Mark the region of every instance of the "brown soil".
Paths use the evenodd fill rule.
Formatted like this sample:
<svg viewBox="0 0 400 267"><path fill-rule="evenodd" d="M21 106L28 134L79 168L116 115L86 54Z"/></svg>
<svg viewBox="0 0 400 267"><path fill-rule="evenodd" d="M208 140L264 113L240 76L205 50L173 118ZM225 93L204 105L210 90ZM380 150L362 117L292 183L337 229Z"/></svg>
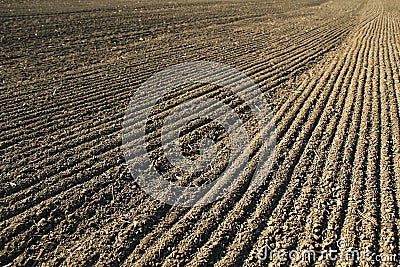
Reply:
<svg viewBox="0 0 400 267"><path fill-rule="evenodd" d="M65 1L56 8L51 1L34 2L6 1L0 3L1 110L0 127L0 266L212 266L309 266L357 266L363 263L339 259L335 261L323 260L313 263L293 260L281 262L276 258L260 261L256 253L264 246L275 249L295 250L337 248L336 240L343 239L350 247L367 248L377 254L399 254L400 147L400 3L396 0L366 0L222 1L179 0L174 2L140 1ZM188 208L172 207L154 200L141 189L130 174L121 147L121 126L131 93L153 74L172 65L196 60L216 61L238 69L253 79L270 102L274 113L277 141L272 170L263 185L253 193L240 188L207 206ZM223 89L201 84L179 89L172 93L163 110L155 109L155 121L180 101L202 95L228 102L240 113L245 105ZM193 135L209 134L219 128L207 121L193 122L183 137L184 144ZM155 157L163 153L157 143L161 123L149 128L148 137L156 143L151 149ZM366 266L398 266L397 262L373 262ZM225 163L222 159L215 167L223 169ZM223 132L217 141L224 146ZM205 182L204 177L196 177L195 182ZM196 156L187 151L188 158Z"/></svg>

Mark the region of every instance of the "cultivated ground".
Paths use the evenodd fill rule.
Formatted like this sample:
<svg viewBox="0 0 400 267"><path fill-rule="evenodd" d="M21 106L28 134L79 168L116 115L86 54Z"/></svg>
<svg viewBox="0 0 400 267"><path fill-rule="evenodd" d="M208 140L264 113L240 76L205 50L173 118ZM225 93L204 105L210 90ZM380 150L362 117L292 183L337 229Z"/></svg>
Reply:
<svg viewBox="0 0 400 267"><path fill-rule="evenodd" d="M348 0L199 1L91 1L34 1L1 1L0 129L0 266L243 266L312 266L398 266L399 255L400 147L400 2L396 0ZM247 191L244 184L221 199L206 206L192 207L174 207L154 200L141 189L129 173L121 145L121 130L126 108L134 91L153 74L172 65L197 60L215 61L234 67L253 79L270 103L276 124L276 148L271 171L262 186L254 192ZM161 153L159 139L162 114L182 100L206 95L226 102L239 113L245 110L243 103L224 89L202 84L177 89L167 99L169 104L155 108L154 119L157 123L148 127L149 149L156 162ZM282 261L276 256L262 260L256 254L264 248L291 251L338 249L339 238L348 247L369 251L386 258L386 262L370 261L354 261L339 257L335 260L324 258L310 263L297 259ZM224 169L225 139L220 127L207 119L190 124L182 138L187 157L197 156L184 143L193 135L216 133L222 156L216 167ZM258 159L253 152L249 165ZM195 177L195 182L204 182L204 177ZM243 116L250 123L254 118Z"/></svg>

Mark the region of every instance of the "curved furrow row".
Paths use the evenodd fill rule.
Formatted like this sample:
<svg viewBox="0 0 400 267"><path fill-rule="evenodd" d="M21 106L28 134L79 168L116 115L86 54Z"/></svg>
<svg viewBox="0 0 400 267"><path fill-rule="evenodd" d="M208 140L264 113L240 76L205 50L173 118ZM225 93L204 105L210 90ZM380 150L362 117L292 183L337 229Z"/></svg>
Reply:
<svg viewBox="0 0 400 267"><path fill-rule="evenodd" d="M389 27L389 22L386 13L383 19L383 26L379 34L379 41L376 45L379 49L378 57L379 61L378 69L379 77L379 84L376 86L378 99L376 101L380 101L380 113L376 120L381 122L380 127L381 131L376 131L382 135L378 138L380 145L380 168L381 198L381 202L380 248L379 252L383 255L397 255L399 250L398 245L399 241L397 223L396 221L399 216L396 194L396 190L400 186L397 182L394 170L394 160L393 162L394 151L392 131L393 124L390 107L394 105L389 99L388 85L389 79L387 74L387 70L392 68L388 61L388 52L389 48L388 35L391 34ZM382 266L393 266L393 262L387 262L386 264L382 264Z"/></svg>
<svg viewBox="0 0 400 267"><path fill-rule="evenodd" d="M322 26L330 23L328 22L324 22L321 26ZM295 41L296 38L294 36L290 36L293 37L293 41ZM285 38L281 38L286 40L289 38L287 37L283 37ZM312 30L315 31L313 30L318 29L318 27L316 27ZM307 35L308 33L310 31L307 31ZM265 40L264 38L263 40ZM290 38L289 40L291 40ZM289 24L290 26L290 23Z"/></svg>
<svg viewBox="0 0 400 267"><path fill-rule="evenodd" d="M294 135L293 136L295 140L297 136L296 135L293 131L297 131L298 127L294 125L296 125L296 123L294 123L287 133L287 137L288 136ZM309 111L309 109L303 109L301 113L300 111L299 117L296 118L298 121L300 117L301 118L300 121L304 120L306 118ZM315 120L319 120L319 115L317 112L316 115L317 117L314 118L309 121L306 122L310 124L310 128L311 127L314 125L315 128ZM232 218L234 222L234 219L231 217L240 217L241 212L237 212L235 209L231 211L232 215L233 216L228 216L228 218ZM309 99L308 100L308 105L318 105L313 101L316 101L317 100ZM325 92L324 97L323 96L321 101L326 101L326 99L328 92ZM226 223L225 222L219 227L226 229L226 227L222 226ZM204 225L202 225L198 228L203 229L204 229ZM302 135L300 135L297 140L302 140L303 138L299 137ZM304 132L302 133L306 139L307 140L305 133ZM214 240L219 240L219 238L211 238ZM240 205L241 209L245 209L241 207L241 206L245 204L238 204ZM302 149L300 145L296 148L301 149ZM282 138L285 140L291 139L289 138ZM143 257L147 260L150 258L148 257ZM247 207L246 212L249 212L249 210ZM239 201L242 202L246 202L243 200ZM225 235L221 235L225 237L227 236ZM279 130L279 125L278 127L278 132ZM321 105L321 103L317 104L320 105ZM301 124L299 121L298 124ZM279 152L277 154L281 154ZM297 162L296 160L293 162ZM289 171L291 170L287 170L285 171ZM278 152L279 150L279 148L278 147ZM241 199L245 199L245 196L244 198ZM305 143L307 142L305 141L304 141ZM284 164L283 164L284 166L286 165ZM187 241L190 242L190 241L191 240ZM284 176L286 175L281 175ZM149 254L151 253L150 251Z"/></svg>
<svg viewBox="0 0 400 267"><path fill-rule="evenodd" d="M392 159L394 178L394 182L396 185L395 197L396 196L395 208L397 213L394 217L396 220L400 217L399 213L400 199L400 103L396 93L400 93L400 78L399 80L400 71L396 59L396 52L399 60L399 50L395 50L396 42L400 40L395 38L398 34L399 30L398 24L394 24L397 18L390 16L389 24L390 34L388 36L387 43L389 47L385 58L387 65L391 67L386 69L387 73L387 82L390 107L390 113L392 137ZM398 219L396 222L397 229L400 229L400 223ZM398 249L400 246L400 240L398 240L397 247ZM398 235L396 239L399 239Z"/></svg>
<svg viewBox="0 0 400 267"><path fill-rule="evenodd" d="M257 254L261 248L303 251L309 249L338 248L336 241L341 238L347 246L362 251L366 248L381 256L398 254L399 250L400 152L400 104L399 75L400 45L399 4L391 0L371 0L349 3L297 0L286 6L286 2L221 4L221 10L214 9L213 4L181 3L178 8L148 3L131 19L148 17L138 30L129 30L129 10L124 10L121 15L109 14L104 10L79 14L66 24L58 20L58 25L69 25L69 31L80 16L90 31L69 40L71 46L65 50L46 46L51 40L40 41L30 37L42 22L42 37L53 36L46 17L3 18L11 28L33 19L25 48L37 46L37 54L27 66L32 73L31 79L23 72L24 58L18 58L18 51L23 52L22 41L7 48L8 53L15 53L16 58L6 61L7 69L1 79L27 79L16 86L5 83L0 124L3 130L0 143L3 165L0 169L0 265L43 265L168 266L196 265L237 266L282 266L354 266L362 263L350 259L324 260L313 263L300 260L281 261L276 257L260 261ZM156 201L139 188L124 162L121 144L121 125L124 109L131 94L124 86L137 86L154 72L172 64L194 59L216 60L235 67L253 79L273 104L277 143L271 170L262 186L251 192L245 191L258 157L257 136L251 140L251 156L248 163L243 163L239 157L234 163L242 167L234 188L224 198L203 207L179 208ZM244 112L247 106L222 88L198 84L173 90L166 95L165 103L158 105L148 133L149 153L160 156L163 152L157 142L160 135L159 120L180 103L200 97L215 97L230 105L237 113ZM191 132L181 136L187 139L193 133L208 131L210 124L203 122L188 126ZM67 69L63 64L83 64L73 60L81 54L88 67ZM129 44L135 36L146 36L145 30L158 38ZM82 51L89 47L78 41L84 39L101 46L99 51ZM372 261L371 266L392 266L396 263ZM125 39L108 51L105 46L121 38ZM98 19L104 30L92 26L92 19ZM129 126L135 128L137 118L128 118ZM57 43L71 34L61 31ZM184 12L176 19L172 16L174 9ZM223 77L224 81L237 82L235 77ZM53 97L48 98L54 85L58 86ZM204 111L217 110L217 105L210 105ZM264 13L272 10L277 14L270 18ZM145 92L139 97L147 107ZM54 69L45 74L42 70L54 65ZM54 76L62 68L64 77ZM172 18L165 26L157 23ZM274 146L273 139L267 141L268 147ZM269 51L261 51L260 46L268 46ZM167 52L161 53L160 47L168 47ZM197 5L202 7L193 12L189 11ZM168 34L163 30L168 26L172 27ZM276 29L268 32L268 24ZM243 93L251 93L251 89L244 89ZM99 53L104 53L104 60L99 57ZM204 179L196 176L194 182ZM59 54L59 64L54 61ZM245 124L252 125L251 118ZM117 17L122 20L110 22ZM258 9L262 5L267 11Z"/></svg>
<svg viewBox="0 0 400 267"><path fill-rule="evenodd" d="M358 132L359 136L355 152L354 161L350 178L350 187L348 199L346 200L347 208L344 212L345 217L342 225L338 230L340 233L340 237L343 241L343 248L358 248L361 242L361 238L366 236L357 235L362 229L364 218L369 218L370 223L374 224L374 214L376 217L376 210L369 211L366 207L365 212L361 209L363 202L363 197L366 193L366 185L371 185L370 191L374 192L374 181L369 182L370 178L375 179L376 176L369 178L368 174L376 175L376 173L367 173L367 166L376 163L368 161L368 151L374 151L374 134L377 129L372 128L371 119L374 118L373 107L373 82L376 78L376 74L373 70L377 54L377 50L374 45L377 39L377 33L382 24L379 17L372 22L373 26L371 30L373 33L372 40L368 45L368 50L372 50L368 60L368 64L366 67L368 72L365 87L363 105L363 110L361 115L360 128ZM337 265L342 264L346 266L354 264L355 259L344 257L338 260ZM379 188L378 191L376 202L380 202ZM366 238L374 239L374 235Z"/></svg>
<svg viewBox="0 0 400 267"><path fill-rule="evenodd" d="M145 202L144 207L146 204Z"/></svg>
<svg viewBox="0 0 400 267"><path fill-rule="evenodd" d="M309 221L306 226L308 230L302 238L302 245L298 247L297 251L303 251L306 249L311 249L316 248L320 250L330 247L335 248L338 237L336 230L342 227L337 223L342 213L342 206L348 195L346 192L348 187L348 179L345 174L349 165L352 165L352 160L351 153L354 146L354 133L359 131L350 129L349 137L344 148L344 159L341 168L337 165L341 159L339 152L343 150L341 141L346 140L345 136L346 132L341 132L334 144L337 145L331 153L329 159L330 165L324 172L323 180L322 187L326 194L323 198L315 203L314 209L315 213L312 212L309 217ZM358 84L358 96L361 96L363 83L357 82L357 73L360 73L360 67L362 72L361 77L366 76L363 65L358 64L355 74L352 80L351 88ZM338 187L333 186L331 181L335 182L334 174L339 173ZM368 29L359 35L366 36L365 41L369 42L368 32L370 32ZM332 261L321 261L321 266L331 265ZM325 210L331 213L330 218L324 219L326 215ZM353 119L354 123L352 126L357 127L357 120ZM362 105L363 101L358 97L359 101L355 102ZM319 210L321 206L324 207L322 215ZM362 60L358 57L358 62L366 62L366 60ZM352 116L358 117L357 112ZM321 232L323 236L321 241L320 237ZM353 100L350 100L350 107ZM333 168L333 172L328 170ZM340 168L340 172L335 171ZM361 82L365 79L361 78ZM345 126L343 130L347 130ZM321 247L318 243L322 243ZM350 145L349 140L353 145Z"/></svg>
<svg viewBox="0 0 400 267"><path fill-rule="evenodd" d="M341 135L343 137L347 135L343 130L347 129L343 124L349 124L349 115L353 107L352 103L353 103L352 97L354 97L354 92L348 94L350 101L347 99L338 128L339 132L339 138L335 133L335 138L333 142L333 146L328 154L325 155L321 153L319 157L325 158L326 155L329 164L337 163L337 160L330 160L334 154L334 151L339 152L340 146ZM269 245L272 241L272 245L274 245L274 242L279 242L279 238L275 237L276 232L272 229L279 230L279 224L274 226L276 220L280 220L280 217L283 216L282 222L286 216L280 212L279 213L279 208L276 216L271 216L270 220L267 224L266 228L261 235L251 254L252 259L254 260L258 250L266 244ZM353 64L354 66L354 60L362 56L362 52L357 52L358 47L356 46L348 52L343 53L352 55ZM327 205L324 202L317 198L317 201L314 202L315 208L316 214L321 215L320 211L322 207ZM351 76L351 84L357 83L357 76L352 77L349 71L346 75L346 80L342 86L348 86L349 79ZM323 190L328 194L330 190L328 188L324 187L323 182L317 188L319 195ZM280 208L289 212L290 208L286 205L282 203ZM319 172L318 167L320 166L316 165L312 170L311 174ZM291 212L295 214L300 211L297 207ZM302 235L300 242L303 242L307 237ZM312 224L307 220L307 226ZM311 212L309 219L313 217ZM340 112L341 108L334 113ZM354 90L354 86L349 86ZM286 227L285 229L291 230L290 228ZM325 166L325 169L330 167L329 166ZM310 189L305 188L306 192ZM299 201L295 201L301 205ZM323 177L322 180L326 180ZM344 74L342 72L341 76ZM314 216L317 218L319 216Z"/></svg>
<svg viewBox="0 0 400 267"><path fill-rule="evenodd" d="M346 134L346 126L342 126L348 124L354 100L355 92L354 91L347 96L350 98L346 100L346 104L343 110L341 119L338 126L340 130L337 137L336 134L331 150L327 155L328 164L323 171L325 178L322 178L321 184L317 188L318 191L317 198L313 206L312 211L308 217L305 227L311 232L305 235L301 234L295 234L295 239L291 242L296 243L298 238L300 242L297 251L301 251L305 249L310 249L307 244L316 242L314 237L318 240L321 233L321 227L324 227L324 220L321 221L324 213L321 214L321 208L324 212L331 204L326 202L324 198L336 192L337 189L330 185L331 181L331 177L327 177L327 169L329 170L332 166L332 164L337 164L339 159L335 160L334 157L339 158L339 153L342 149L341 141L346 139L344 137ZM357 43L353 44L352 57L352 68L356 67L355 76L352 76L353 72L345 69L343 70L347 77L347 81L342 86L346 89L349 85L349 79L351 78L350 88L354 90L354 86L357 82L357 73L361 72L359 66L354 66L363 56L363 52L358 52L360 48L359 46L360 40L367 31L366 31L359 35ZM258 244L254 248L259 249L266 244L268 245L270 249L274 248L275 242L279 242L279 238L275 237L278 233L272 229L285 229L290 232L291 229L298 229L298 227L292 227L294 228L278 226L274 227L272 226L273 222L271 221L267 228L261 236L263 241L258 240ZM252 256L254 258L257 252L257 251L253 249ZM285 243L285 249L290 249L290 245ZM297 214L298 212L297 207L292 213ZM334 224L328 227L328 230L331 230ZM289 240L291 239L289 238L285 232L285 237ZM328 175L331 176L333 172L329 172ZM311 173L318 173L318 171L314 171ZM344 54L349 54L349 52L344 52ZM312 219L314 220L314 222L308 221ZM276 260L273 265L277 264ZM295 265L300 264L298 261ZM321 195L324 199L320 199ZM315 221L319 218L319 222ZM276 215L271 218L277 217ZM284 208L288 208L285 205ZM308 191L307 187L305 190Z"/></svg>
<svg viewBox="0 0 400 267"><path fill-rule="evenodd" d="M331 107L327 105L328 115L332 117L329 125L325 126L321 126L325 136L324 145L321 147L315 147L313 151L317 156L314 159L314 163L306 170L313 179L317 179L319 181L313 185L314 197L305 195L301 198L296 200L293 208L285 206L288 210L289 218L273 223L273 227L268 227L268 234L264 238L269 239L273 238L275 232L279 229L283 229L281 234L285 235L286 239L291 240L287 242L283 248L288 251L302 251L306 249L311 249L308 244L315 249L323 249L328 244L319 245L326 221L319 221L324 217L324 213L333 203L326 199L327 196L334 194L337 189L332 183L331 173L326 171L332 167L330 163L337 164L339 160L335 161L328 160L335 156L333 153L341 151L343 143L340 140L346 139L336 139L336 136L343 134L344 126L349 124L349 117L347 112L351 112L354 107L353 103L355 95L354 87L352 85L357 78L357 72L353 72L357 67L357 60L363 57L365 48L360 48L361 41L359 37L355 42L348 44L348 50L340 50L342 55L346 55L346 63L338 72L339 77L336 79L335 88L341 99L336 106ZM300 257L292 260L291 264L295 267L304 263ZM280 249L280 244L275 244L270 240L267 245ZM272 265L277 264L277 257L273 257ZM301 190L309 191L311 189L305 188ZM317 221L311 222L311 218ZM279 238L275 238L279 243Z"/></svg>
<svg viewBox="0 0 400 267"><path fill-rule="evenodd" d="M254 246L250 256L253 261L259 249L267 247L270 253L272 249L283 249L287 251L292 251L300 241L298 247L302 247L306 244L315 242L314 238L319 238L324 222L325 221L311 223L310 218L323 218L324 211L331 205L319 197L331 195L337 189L329 185L332 177L326 177L326 169L330 167L331 159L335 152L339 152L340 146L337 147L340 143L336 136L328 154L328 147L324 149L325 145L320 148L316 147L314 151L317 157L310 156L310 160L314 157L314 162L311 169L306 170L309 172L308 176L323 177L317 186L317 189L304 187L304 194L311 190L316 191L316 198L314 201L311 214L307 203L313 200L312 194L311 196L302 195L303 198L294 200L288 199L289 203L294 202L293 207L289 204L283 202L280 207L287 213L283 214L279 208L276 215L272 216L265 229L257 242ZM362 55L359 48L358 44L353 44L349 52L341 52L345 55L349 55L352 60L351 66L347 65L341 71L339 80L340 82L346 74L345 82L336 86L347 88L351 78L353 83L357 78L357 76L352 77L352 73L353 69L357 63L357 59ZM346 109L352 109L353 100L346 100L345 108L339 107L333 109L334 115L339 117L341 110L344 110L345 119L341 118L338 129L335 127L325 127L324 129L329 129L328 133L332 135L343 133L343 123L348 123L348 119ZM276 253L272 260L272 266L278 264ZM301 234L303 228L309 229L310 233ZM293 265L296 266L301 263L294 259ZM354 91L347 96L351 98L354 97ZM271 259L267 257L264 262L268 262ZM308 214L307 224L304 220ZM344 92L340 92L342 96L347 94ZM323 163L321 158L329 162ZM281 238L285 240L285 243L281 242ZM324 184L323 180L329 184ZM295 251L302 251L300 249Z"/></svg>
<svg viewBox="0 0 400 267"><path fill-rule="evenodd" d="M178 213L175 212L171 214L163 220L163 222L158 225L154 229L150 234L143 238L141 243L135 250L134 254L140 255L146 250L146 246L154 241L154 237L159 236L163 230L170 228L174 221L181 217L178 215L183 212L180 209ZM122 252L120 253L126 255L126 252L130 250L129 248L134 245L139 241L132 242L128 239L124 241L123 239L115 244L116 247L120 247L122 248L117 250ZM136 227L133 223L131 228L130 226L122 236L125 234L128 235L129 231L130 231ZM197 221L199 215L194 216L192 211L190 219ZM290 103L296 99L296 97L291 97L291 101L287 101ZM124 243L132 244L127 249L126 244L124 247ZM194 213L200 214L201 210ZM306 99L306 96L302 98L303 100ZM212 212L212 214L217 214L216 212ZM286 108L291 105L289 103ZM206 216L202 216L203 218L207 218ZM146 206L146 202L143 206L144 207ZM142 243L147 245L143 246ZM227 202L230 203L231 201ZM169 219L172 218L172 222L171 219ZM140 206L139 209L140 211Z"/></svg>
<svg viewBox="0 0 400 267"><path fill-rule="evenodd" d="M267 62L274 58L280 58L280 56L284 56L283 58L283 62L287 62L285 60L292 55L290 51L296 52L298 53L308 51L309 53L309 47L316 45L316 41L318 38L314 38L310 36L306 36L303 38L309 38L304 40L313 40L308 42L306 42L299 47L302 47L307 44L309 45L300 50L295 46L290 50L283 53L281 49L271 52L266 59ZM72 103L70 100L64 102L69 105L74 104L75 101L80 101L75 104L84 103L89 103L86 101L92 101L91 97L95 96L93 100L99 97L96 91L96 86L94 88L84 93L82 97L75 98ZM19 126L26 125L31 121L34 122L40 122L42 116L37 116L37 110L35 110L34 113L26 117L20 117L21 121L23 124ZM346 29L335 29L330 32L329 31L319 38L323 38L334 36L333 40L338 40L338 38L344 34ZM265 69L265 73L269 73L273 70L276 69L284 64L279 64L276 67L276 63L270 68ZM83 88L78 91L87 91L83 89L86 88L93 88L93 84L88 84ZM138 79L143 76L145 77L149 75L150 71L146 71L145 75L138 73ZM60 109L61 102L53 106L57 109L53 111L55 111ZM327 42L328 49L330 45L330 41L333 39L327 38L328 44ZM258 63L259 68L266 68L260 63ZM14 134L7 139L10 139L16 137L14 132ZM246 55L245 59L251 58L251 55ZM238 50L236 57L242 53ZM259 52L253 52L252 55L257 55ZM67 95L71 93L70 91L66 91ZM61 94L60 97L68 97ZM41 125L42 129L46 125ZM235 56L236 52L231 55ZM65 87L65 90L69 88L70 87ZM42 112L48 108L47 106ZM36 130L34 126L32 130ZM255 70L256 73L260 70ZM311 54L306 55L310 56ZM18 125L13 126L17 127Z"/></svg>
<svg viewBox="0 0 400 267"><path fill-rule="evenodd" d="M349 71L351 78L350 84L346 85L350 88L351 92L346 102L339 125L339 130L336 135L332 146L327 158L328 162L323 171L319 189L320 191L308 217L302 237L296 251L303 251L314 248L321 250L325 248L331 247L335 248L336 242L339 238L336 231L340 228L340 217L344 211L344 205L349 195L350 182L350 175L349 171L354 162L353 154L356 147L357 141L356 133L359 132L360 121L364 100L364 89L366 77L366 71L365 67L357 62L367 62L369 52L368 49L370 41L372 24L369 24L360 32L356 36L356 50L361 50L360 54L354 59L356 66ZM323 260L320 265L331 264ZM321 213L322 206L324 208Z"/></svg>
<svg viewBox="0 0 400 267"><path fill-rule="evenodd" d="M339 87L343 80L343 74L338 71L349 66L349 57L344 57L339 60L336 68L332 71L336 76L330 76L328 81L322 87L326 89L333 88L329 100L319 121L299 161L296 166L292 175L292 181L288 186L289 188L273 212L266 224L270 233L268 236L279 242L279 235L284 233L287 237L287 247L292 242L291 233L292 229L297 229L301 224L302 211L306 210L313 198L315 186L318 180L318 173L320 168L323 167L324 150L326 150L326 146L330 144L333 133L326 133L325 130L330 125L335 128L337 118L330 113L334 110L339 109L346 94L339 95ZM230 252L220 261L221 265L226 264L233 264L238 261L243 261L251 249L252 239L258 236L258 230L254 232L250 231L255 237L248 237L243 239L250 241L244 244L238 240L232 242ZM320 76L313 76L312 79L319 80L315 78ZM333 107L338 104L338 107ZM241 257L235 256L240 255Z"/></svg>

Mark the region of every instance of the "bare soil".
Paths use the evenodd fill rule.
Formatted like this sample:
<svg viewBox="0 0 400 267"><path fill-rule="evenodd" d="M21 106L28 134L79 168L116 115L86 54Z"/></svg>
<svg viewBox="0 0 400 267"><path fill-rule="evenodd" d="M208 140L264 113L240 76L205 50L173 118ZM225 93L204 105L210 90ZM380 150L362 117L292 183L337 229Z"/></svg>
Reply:
<svg viewBox="0 0 400 267"><path fill-rule="evenodd" d="M349 247L368 249L376 254L397 255L400 249L399 226L400 174L400 3L396 0L376 0L210 1L188 0L168 1L63 1L56 5L51 1L4 1L0 3L0 95L0 160L0 266L315 266L398 266L397 261L363 263L343 259L306 262L299 260L280 261L277 257L263 261L256 257L261 248L295 250L337 248L337 240L344 239ZM169 66L197 60L217 61L238 69L253 79L271 104L276 125L277 142L271 171L263 185L253 193L241 188L206 206L189 208L173 207L152 199L137 184L127 168L121 145L121 129L125 111L133 92L153 74ZM163 158L158 140L163 116L183 99L208 96L230 104L250 126L254 118L246 115L244 103L222 88L200 84L178 89L170 95L166 105L154 108L155 124L148 128L149 149L161 169L165 168L173 183L173 172ZM223 170L229 145L225 133L214 122L198 120L189 125L181 136L185 155L195 158L198 153L198 143L192 143L194 150L188 149L192 136L213 137L220 146L220 159L215 164L216 169ZM200 184L211 179L200 175L185 181Z"/></svg>

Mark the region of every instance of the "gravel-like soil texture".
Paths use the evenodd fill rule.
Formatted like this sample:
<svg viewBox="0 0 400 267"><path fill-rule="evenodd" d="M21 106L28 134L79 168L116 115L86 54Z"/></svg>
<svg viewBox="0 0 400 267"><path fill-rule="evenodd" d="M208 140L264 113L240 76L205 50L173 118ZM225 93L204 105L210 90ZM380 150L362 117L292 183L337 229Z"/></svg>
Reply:
<svg viewBox="0 0 400 267"><path fill-rule="evenodd" d="M6 0L0 3L0 244L0 266L398 266L397 260L378 261L377 256L371 261L321 258L310 262L297 259L280 260L277 256L261 259L259 251L264 249L292 251L338 249L338 240L345 241L347 247L372 250L374 256L399 254L400 151L400 2L396 0L274 0L246 1L242 0L210 1L206 0L146 1L142 0L58 1L53 0L17 1ZM144 192L131 175L122 148L122 128L125 112L133 92L154 74L172 65L199 60L219 62L241 71L256 83L272 107L276 128L276 146L271 171L262 185L252 192L241 187L209 205L193 207L175 207L155 200ZM180 101L201 96L209 96L229 103L238 112L244 109L242 103L223 88L201 83L176 90L166 105L154 110L154 123L147 131L149 141L159 137L164 113ZM222 126L201 118L187 126L182 133L184 155L194 158L198 156L198 143L190 144L191 136L214 138L221 150L215 167L224 170L229 148ZM156 162L162 151L156 141L149 149ZM204 183L212 178L199 176L195 182ZM169 164L160 160L158 168L168 169ZM243 116L250 126L255 117Z"/></svg>

